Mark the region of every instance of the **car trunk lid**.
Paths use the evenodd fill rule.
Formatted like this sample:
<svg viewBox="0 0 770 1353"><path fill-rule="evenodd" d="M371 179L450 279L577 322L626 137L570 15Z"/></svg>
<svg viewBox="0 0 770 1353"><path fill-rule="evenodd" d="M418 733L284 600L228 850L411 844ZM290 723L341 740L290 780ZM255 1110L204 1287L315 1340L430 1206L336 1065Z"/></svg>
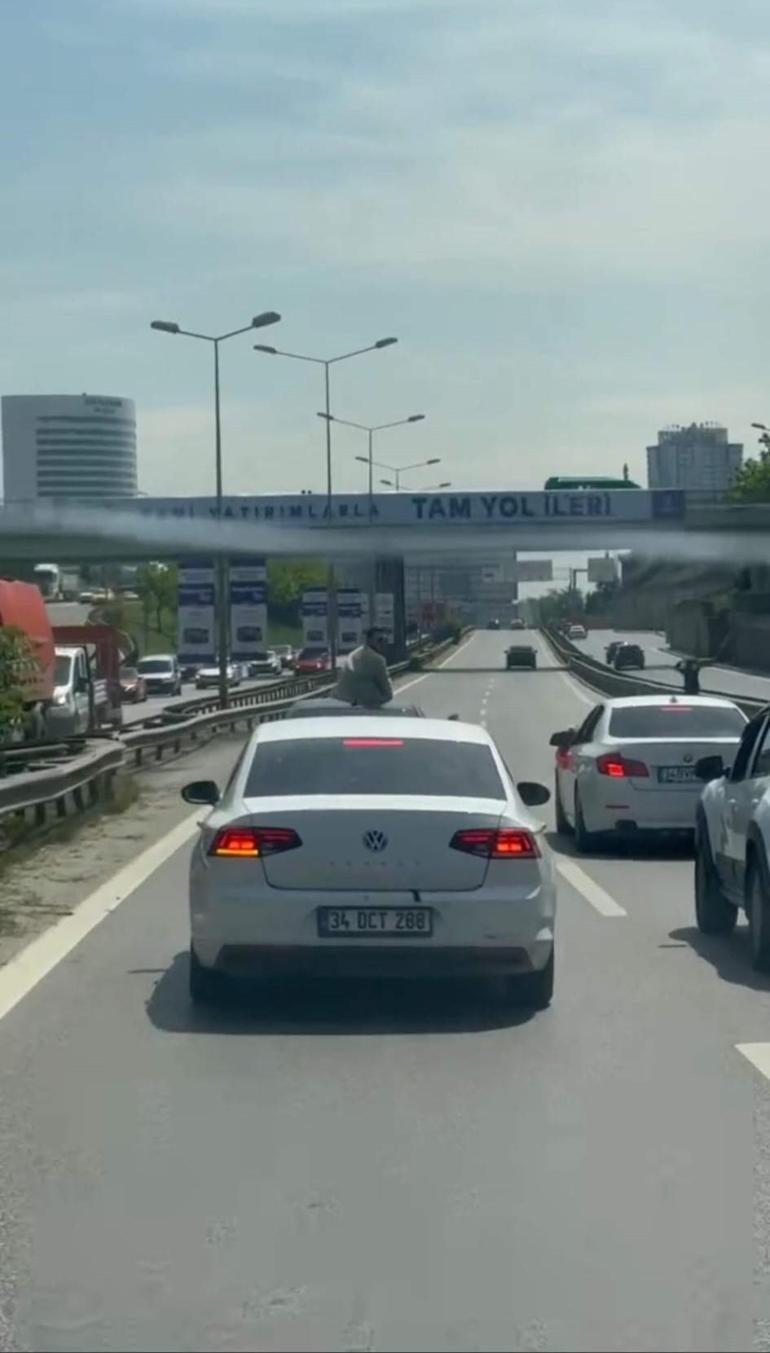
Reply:
<svg viewBox="0 0 770 1353"><path fill-rule="evenodd" d="M498 828L505 804L494 800L362 795L317 796L309 807L307 798L284 797L270 801L245 801L247 815L239 819L239 825L279 826L296 830L302 845L262 859L268 885L277 889L366 892L472 891L483 886L489 864L488 859L460 852L449 846L455 831L471 828Z"/></svg>

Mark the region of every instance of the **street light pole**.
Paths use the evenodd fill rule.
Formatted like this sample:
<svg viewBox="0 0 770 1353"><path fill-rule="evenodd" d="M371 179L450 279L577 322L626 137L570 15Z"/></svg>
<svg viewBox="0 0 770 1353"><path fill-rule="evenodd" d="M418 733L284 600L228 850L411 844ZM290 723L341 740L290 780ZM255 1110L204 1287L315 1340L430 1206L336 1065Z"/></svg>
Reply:
<svg viewBox="0 0 770 1353"><path fill-rule="evenodd" d="M331 421L340 421L333 419L330 408L330 367L334 364L365 353L382 349L397 343L397 338L390 335L364 347L329 358L323 358L279 349L266 345L254 345L254 350L271 355L276 355L324 366L325 411L321 416L325 418L326 424L327 498L327 526L332 527L332 464ZM332 665L336 667L337 628L336 586L333 557L329 553L327 580L327 606L329 642Z"/></svg>
<svg viewBox="0 0 770 1353"><path fill-rule="evenodd" d="M421 413L377 425L365 425L355 421L341 418L329 414L328 410L319 416L343 425L366 432L368 439L368 453L366 457L356 456L357 460L367 465L368 475L368 525L372 526L374 518L374 489L373 468L376 463L373 458L373 441L375 433L424 420L425 415ZM373 554L370 560L368 593L369 603L369 625L375 624L376 560Z"/></svg>
<svg viewBox="0 0 770 1353"><path fill-rule="evenodd" d="M383 479L380 482L390 487L394 488L396 492L400 491L401 485L401 475L412 470L422 468L440 463L441 457L434 457L423 461L397 467L392 465L380 462L373 462L380 468L388 470L395 476L395 480Z"/></svg>
<svg viewBox="0 0 770 1353"><path fill-rule="evenodd" d="M177 322L161 321L152 321L150 327L161 332L189 337L210 343L214 351L215 474L215 495L217 518L221 524L223 507L223 483L219 347L221 342L244 333L279 322L282 317L277 312L267 311L256 315L248 325L220 335L210 335L182 329ZM216 555L216 586L215 597L218 641L219 691L220 706L227 709L229 702L228 667L229 651L228 560L221 545Z"/></svg>

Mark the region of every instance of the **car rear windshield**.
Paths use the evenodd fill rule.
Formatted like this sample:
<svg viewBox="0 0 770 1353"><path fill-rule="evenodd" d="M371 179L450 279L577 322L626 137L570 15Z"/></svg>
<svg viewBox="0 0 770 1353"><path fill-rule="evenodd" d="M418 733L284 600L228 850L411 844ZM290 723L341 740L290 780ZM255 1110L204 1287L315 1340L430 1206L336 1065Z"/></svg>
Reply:
<svg viewBox="0 0 770 1353"><path fill-rule="evenodd" d="M325 657L329 651L328 649L320 647L309 647L303 649L299 656L304 659L312 659Z"/></svg>
<svg viewBox="0 0 770 1353"><path fill-rule="evenodd" d="M172 671L173 663L168 659L156 658L148 658L140 661L137 669L141 674L168 673Z"/></svg>
<svg viewBox="0 0 770 1353"><path fill-rule="evenodd" d="M612 737L641 739L690 738L720 738L741 737L746 721L744 715L736 708L716 706L677 704L670 703L659 706L632 706L618 708L612 711L609 724L609 732Z"/></svg>
<svg viewBox="0 0 770 1353"><path fill-rule="evenodd" d="M506 796L492 753L486 745L430 739L389 738L386 734L376 737L326 737L275 741L258 745L250 768L245 791L245 797L344 794L456 796L501 799Z"/></svg>

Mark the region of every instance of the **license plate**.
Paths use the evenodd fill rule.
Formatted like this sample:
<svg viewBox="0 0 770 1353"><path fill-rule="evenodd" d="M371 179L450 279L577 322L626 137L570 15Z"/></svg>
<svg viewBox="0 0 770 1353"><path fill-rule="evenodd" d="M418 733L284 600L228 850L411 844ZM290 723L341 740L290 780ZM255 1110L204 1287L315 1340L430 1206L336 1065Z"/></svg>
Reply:
<svg viewBox="0 0 770 1353"><path fill-rule="evenodd" d="M369 906L365 907L319 908L317 914L318 936L324 938L344 938L391 937L399 939L422 938L433 934L433 917L431 908L381 908Z"/></svg>
<svg viewBox="0 0 770 1353"><path fill-rule="evenodd" d="M683 783L692 783L695 779L695 772L693 766L669 766L669 767L658 767L658 776L659 782L672 784Z"/></svg>

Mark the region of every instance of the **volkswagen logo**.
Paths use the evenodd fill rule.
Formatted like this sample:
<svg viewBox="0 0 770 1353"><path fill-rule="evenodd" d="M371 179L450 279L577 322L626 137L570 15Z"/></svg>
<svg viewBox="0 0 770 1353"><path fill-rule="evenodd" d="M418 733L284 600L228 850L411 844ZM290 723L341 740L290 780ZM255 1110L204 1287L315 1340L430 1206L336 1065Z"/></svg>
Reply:
<svg viewBox="0 0 770 1353"><path fill-rule="evenodd" d="M683 757L683 763L687 764L691 763L694 759L692 754L686 752Z"/></svg>
<svg viewBox="0 0 770 1353"><path fill-rule="evenodd" d="M382 852L386 847L388 843L388 839L384 832L376 829L372 829L365 832L363 836L363 843L368 850L374 853Z"/></svg>

